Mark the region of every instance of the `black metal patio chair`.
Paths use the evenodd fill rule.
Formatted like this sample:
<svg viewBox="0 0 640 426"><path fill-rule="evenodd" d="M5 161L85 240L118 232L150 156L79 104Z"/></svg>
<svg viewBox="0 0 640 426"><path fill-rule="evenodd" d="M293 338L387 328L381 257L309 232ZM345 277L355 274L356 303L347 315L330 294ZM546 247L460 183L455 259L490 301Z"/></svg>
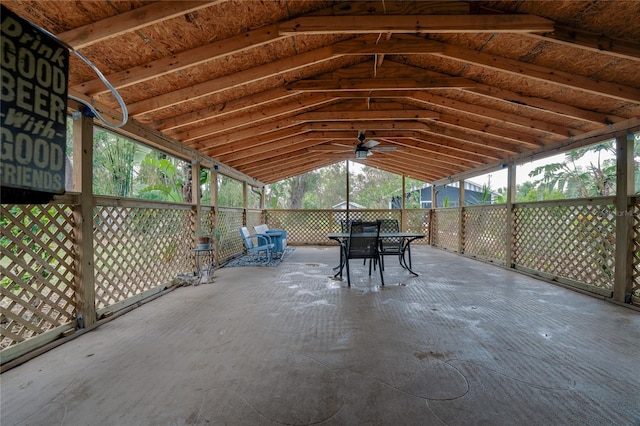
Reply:
<svg viewBox="0 0 640 426"><path fill-rule="evenodd" d="M349 259L355 259L369 259L369 275L371 275L372 266L380 262L380 258L378 241L380 230L380 222L362 222L359 221L350 223L349 238L342 247L344 260L346 265L348 285L350 288L350 270ZM379 268L382 287L384 282L382 268ZM342 277L342 270L340 274Z"/></svg>

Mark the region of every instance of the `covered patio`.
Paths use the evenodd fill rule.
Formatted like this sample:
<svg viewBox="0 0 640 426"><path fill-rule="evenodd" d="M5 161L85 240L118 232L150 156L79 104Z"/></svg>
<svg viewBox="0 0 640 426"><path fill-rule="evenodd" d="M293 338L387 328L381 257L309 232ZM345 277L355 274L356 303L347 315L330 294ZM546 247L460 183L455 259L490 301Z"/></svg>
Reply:
<svg viewBox="0 0 640 426"><path fill-rule="evenodd" d="M635 311L502 268L425 246L414 249L414 266L421 276L413 277L389 259L385 272L386 285L382 288L375 274L370 279L363 265L352 267L352 288L330 278L339 253L336 247L299 247L277 267L224 268L216 271L214 283L178 288L3 374L2 379L2 425L72 424L135 425L163 424L306 425L387 424L420 425L636 425L640 417L640 374L637 368L637 355L640 351L640 318Z"/></svg>
<svg viewBox="0 0 640 426"><path fill-rule="evenodd" d="M640 173L640 27L629 17L640 16L640 1L372 1L258 0L53 2L38 0L2 1L2 183L0 253L0 353L2 424L51 424L586 424L637 425L640 418L638 356L640 346ZM326 237L354 218L397 220L400 231L424 234L412 247L415 278L387 258L384 287L354 264L351 288L332 278L339 248ZM605 144L615 153L597 191L563 199L518 200L516 174L523 163L596 145ZM348 171L330 190L342 193L345 208L269 208L264 201L271 186L338 163ZM245 252L238 230L262 224L285 230L293 253L277 267L224 267ZM389 207L354 209L349 168L357 165L396 176L400 184L388 191ZM472 205L465 201L465 181L480 175L504 171L507 181L501 202ZM194 250L199 236L213 237L213 283L185 285L197 264ZM410 179L431 186L431 205L407 206ZM437 187L458 188L457 206L438 206ZM68 68L61 53L70 51ZM222 186L232 195L223 201Z"/></svg>

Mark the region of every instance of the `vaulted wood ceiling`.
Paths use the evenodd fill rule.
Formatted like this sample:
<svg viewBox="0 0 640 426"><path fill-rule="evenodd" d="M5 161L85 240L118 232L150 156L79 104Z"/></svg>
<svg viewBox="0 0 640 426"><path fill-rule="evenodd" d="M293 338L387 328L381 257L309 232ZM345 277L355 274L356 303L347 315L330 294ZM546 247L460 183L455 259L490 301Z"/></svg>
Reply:
<svg viewBox="0 0 640 426"><path fill-rule="evenodd" d="M378 150L359 162L429 182L470 175L549 151L557 152L574 143L621 128L637 128L640 124L640 24L640 1L337 1L292 0L270 1L31 1L3 0L4 6L53 33L90 59L117 89L127 104L132 124L143 125L246 175L255 182L270 183L346 159L353 159L359 131L394 151ZM102 110L117 117L118 104L89 66L72 56L70 76L70 95L90 100Z"/></svg>

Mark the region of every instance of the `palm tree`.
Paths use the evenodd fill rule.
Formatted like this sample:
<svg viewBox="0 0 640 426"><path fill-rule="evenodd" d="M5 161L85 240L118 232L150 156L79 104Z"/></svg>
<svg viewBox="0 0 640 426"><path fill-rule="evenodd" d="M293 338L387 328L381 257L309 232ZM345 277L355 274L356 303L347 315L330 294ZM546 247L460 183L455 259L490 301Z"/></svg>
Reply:
<svg viewBox="0 0 640 426"><path fill-rule="evenodd" d="M539 194L553 194L556 190L572 198L584 198L596 196L611 196L615 189L616 171L615 160L603 159L603 153L609 152L615 156L614 141L608 141L592 146L573 150L565 154L565 162L552 163L538 167L529 173L530 177L542 176L537 180L533 182L537 187ZM580 166L577 161L590 154L595 154L595 161L591 161L588 166Z"/></svg>

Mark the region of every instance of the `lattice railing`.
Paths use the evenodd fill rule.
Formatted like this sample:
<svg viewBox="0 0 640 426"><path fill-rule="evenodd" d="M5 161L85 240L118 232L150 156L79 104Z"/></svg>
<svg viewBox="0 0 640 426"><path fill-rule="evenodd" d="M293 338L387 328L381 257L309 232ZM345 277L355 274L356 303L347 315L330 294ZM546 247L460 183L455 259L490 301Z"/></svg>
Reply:
<svg viewBox="0 0 640 426"><path fill-rule="evenodd" d="M505 205L498 205L470 206L464 208L464 252L466 255L477 256L488 259L506 262L507 209Z"/></svg>
<svg viewBox="0 0 640 426"><path fill-rule="evenodd" d="M429 235L430 209L409 209L404 211L404 231L409 232L423 233L426 237L412 242L412 245L418 244L427 245L429 244Z"/></svg>
<svg viewBox="0 0 640 426"><path fill-rule="evenodd" d="M615 219L616 213L612 199L599 199L595 201L568 200L549 203L530 203L517 205L515 211L514 250L514 265L542 272L549 275L583 283L608 290L613 290L615 259Z"/></svg>
<svg viewBox="0 0 640 426"><path fill-rule="evenodd" d="M217 226L220 236L220 242L218 248L219 261L223 262L242 253L244 249L244 245L240 236L239 229L244 226L243 221L244 213L243 209L226 207L222 207L218 209Z"/></svg>
<svg viewBox="0 0 640 426"><path fill-rule="evenodd" d="M215 208L207 206L201 206L200 225L200 230L201 234L205 234L210 236L214 236L214 231L216 227L216 223Z"/></svg>
<svg viewBox="0 0 640 426"><path fill-rule="evenodd" d="M454 251L458 251L459 240L460 212L458 208L442 208L434 210L432 227L433 237L433 244L438 247Z"/></svg>
<svg viewBox="0 0 640 426"><path fill-rule="evenodd" d="M0 348L5 348L70 322L76 317L74 247L76 237L73 210L72 205L54 204L46 205L2 205L1 210L2 235L0 239L0 281L1 285L0 302L2 313L0 324Z"/></svg>
<svg viewBox="0 0 640 426"><path fill-rule="evenodd" d="M107 200L100 200L94 211L94 250L96 309L104 308L167 282L180 273L193 271L191 250L193 246L194 224L194 213L191 207L186 205L164 206L156 208L145 208L133 207L135 201L127 202L129 206L111 205L104 205Z"/></svg>
<svg viewBox="0 0 640 426"><path fill-rule="evenodd" d="M395 219L402 223L402 210L366 210L353 210L348 213L344 210L266 210L264 219L270 228L287 230L287 243L293 245L319 245L336 244L327 238L327 233L341 232L341 222L347 220L355 220L374 221L378 219ZM415 216L416 221L424 216L424 211L420 210L421 214ZM420 230L421 226L415 223L416 230Z"/></svg>
<svg viewBox="0 0 640 426"><path fill-rule="evenodd" d="M265 223L264 219L264 215L262 210L246 210L246 225L252 234L254 231L253 227L261 224Z"/></svg>

